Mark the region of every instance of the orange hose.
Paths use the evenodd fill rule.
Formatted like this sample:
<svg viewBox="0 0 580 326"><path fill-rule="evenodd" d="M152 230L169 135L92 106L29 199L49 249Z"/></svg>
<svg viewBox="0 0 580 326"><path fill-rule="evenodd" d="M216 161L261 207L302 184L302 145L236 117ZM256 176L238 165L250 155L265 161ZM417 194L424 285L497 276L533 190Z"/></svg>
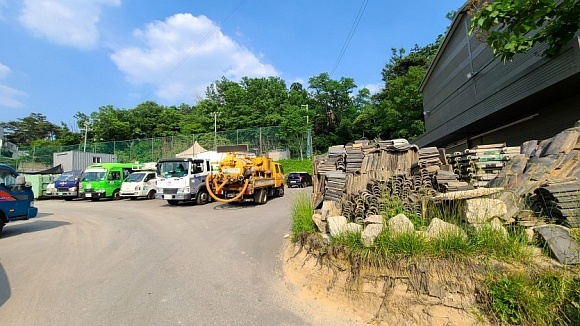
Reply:
<svg viewBox="0 0 580 326"><path fill-rule="evenodd" d="M211 174L206 177L206 187L208 191L208 194L215 200L219 202L228 203L235 201L242 197L245 192L247 188L249 183L249 179L246 179L244 185L242 189L234 198L228 199L219 198L212 190L209 184L210 182L210 176L214 177ZM221 189L222 188L224 184L222 184L219 189Z"/></svg>

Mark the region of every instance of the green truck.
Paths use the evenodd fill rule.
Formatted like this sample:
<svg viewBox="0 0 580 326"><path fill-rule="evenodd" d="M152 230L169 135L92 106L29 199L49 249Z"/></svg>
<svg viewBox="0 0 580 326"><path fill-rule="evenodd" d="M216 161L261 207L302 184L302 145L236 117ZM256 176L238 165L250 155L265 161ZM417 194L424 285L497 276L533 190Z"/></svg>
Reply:
<svg viewBox="0 0 580 326"><path fill-rule="evenodd" d="M96 201L100 200L102 198L111 198L115 200L121 198L120 192L123 180L130 174L136 170L141 168L141 164L123 163L101 163L88 166L81 175L80 186L80 192L79 197Z"/></svg>

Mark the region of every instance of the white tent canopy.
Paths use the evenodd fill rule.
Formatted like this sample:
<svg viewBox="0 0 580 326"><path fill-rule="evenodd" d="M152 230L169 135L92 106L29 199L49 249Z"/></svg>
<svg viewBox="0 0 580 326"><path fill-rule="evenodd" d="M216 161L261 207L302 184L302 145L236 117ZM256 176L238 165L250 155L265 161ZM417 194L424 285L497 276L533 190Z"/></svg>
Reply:
<svg viewBox="0 0 580 326"><path fill-rule="evenodd" d="M184 158L197 156L200 153L208 151L202 147L196 140L193 145L189 148L177 154L176 155L177 158Z"/></svg>

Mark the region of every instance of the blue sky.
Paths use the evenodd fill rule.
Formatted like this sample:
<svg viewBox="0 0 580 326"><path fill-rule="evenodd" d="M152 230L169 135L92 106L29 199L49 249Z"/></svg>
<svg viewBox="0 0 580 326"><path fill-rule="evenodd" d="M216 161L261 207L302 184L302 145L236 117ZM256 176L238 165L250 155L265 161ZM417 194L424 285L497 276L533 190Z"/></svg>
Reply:
<svg viewBox="0 0 580 326"><path fill-rule="evenodd" d="M119 108L132 108L145 101L152 100L163 105L194 104L203 97L206 86L222 77L237 81L244 76L254 77L279 76L289 85L297 80L306 87L309 78L324 72L333 73L331 78L351 77L359 87L367 87L373 91L382 86L381 70L389 60L392 47L410 49L416 44L423 46L434 41L450 23L445 14L460 7L465 0L417 1L358 0L354 1L306 0L283 1L273 0L0 0L0 122L23 118L32 113L43 113L52 123L74 125L74 114L79 111L89 114L105 104ZM339 63L339 58L358 15L365 7Z"/></svg>

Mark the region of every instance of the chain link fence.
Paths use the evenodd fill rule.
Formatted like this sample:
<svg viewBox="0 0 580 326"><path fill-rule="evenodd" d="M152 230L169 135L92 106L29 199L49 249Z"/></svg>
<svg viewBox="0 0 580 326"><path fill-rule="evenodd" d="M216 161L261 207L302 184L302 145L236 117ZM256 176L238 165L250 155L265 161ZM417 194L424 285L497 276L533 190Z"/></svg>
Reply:
<svg viewBox="0 0 580 326"><path fill-rule="evenodd" d="M53 153L72 151L82 151L107 154L116 154L118 162L152 162L162 158L174 157L197 143L207 150L215 150L215 146L247 144L250 151L259 154L278 150L283 151L288 150L291 157L300 157L300 152L307 150L304 142L304 149L297 144L288 144L280 138L280 127L262 127L256 128L222 131L215 133L205 133L144 139L135 139L122 141L100 142L94 142L83 144L64 146L24 146L19 148L19 157L15 159L4 158L0 157L0 163L6 163L20 170L24 164L27 170L41 170L53 166ZM303 138L306 139L306 133Z"/></svg>

